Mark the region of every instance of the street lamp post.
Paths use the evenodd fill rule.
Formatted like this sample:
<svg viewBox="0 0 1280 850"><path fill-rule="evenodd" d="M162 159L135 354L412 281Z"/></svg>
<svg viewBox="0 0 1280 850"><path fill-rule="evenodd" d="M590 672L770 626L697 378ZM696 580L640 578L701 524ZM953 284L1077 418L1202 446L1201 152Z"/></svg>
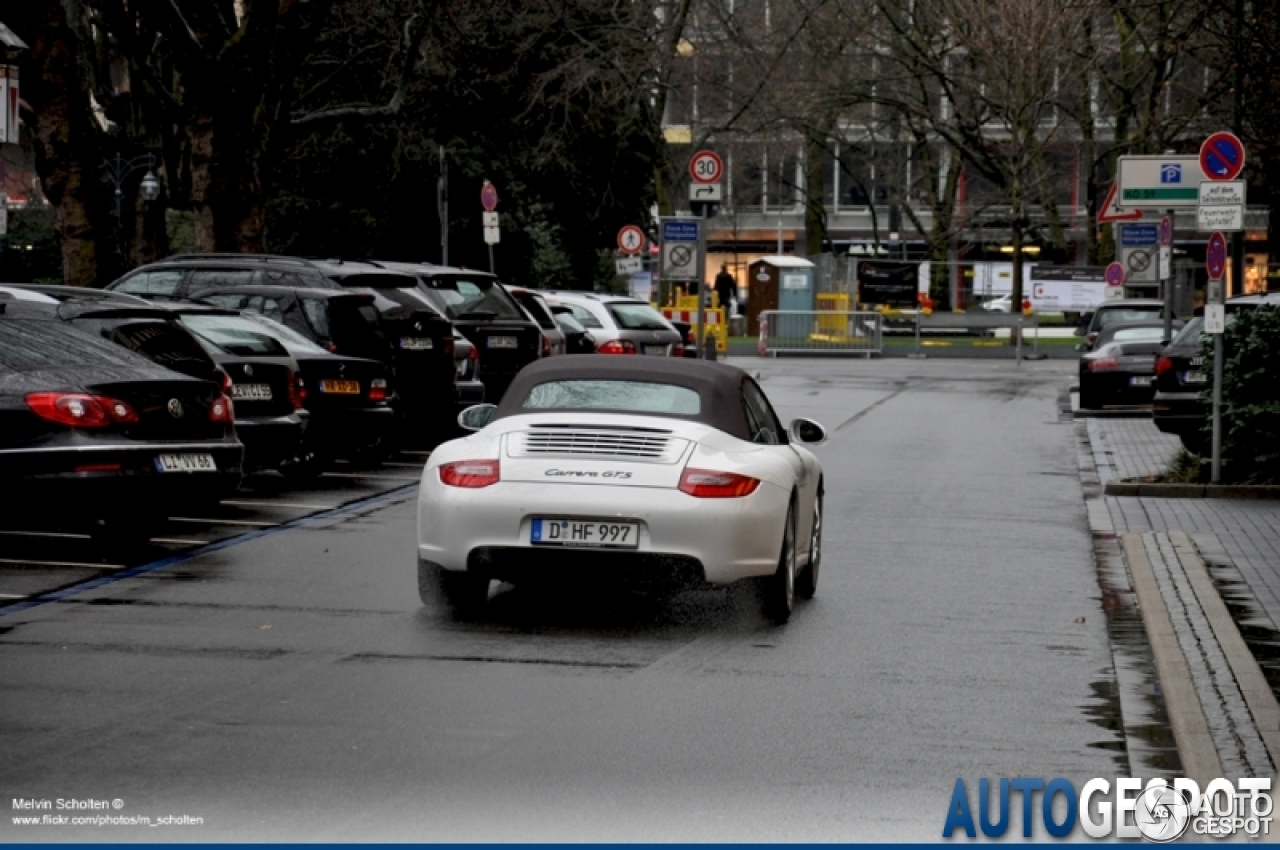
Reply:
<svg viewBox="0 0 1280 850"><path fill-rule="evenodd" d="M115 211L118 231L122 223L123 184L128 177L135 172L144 168L146 172L139 184L140 194L145 201L154 201L160 194L160 183L154 173L155 155L147 153L125 161L118 152L113 159L105 160L103 164L112 178L114 186Z"/></svg>

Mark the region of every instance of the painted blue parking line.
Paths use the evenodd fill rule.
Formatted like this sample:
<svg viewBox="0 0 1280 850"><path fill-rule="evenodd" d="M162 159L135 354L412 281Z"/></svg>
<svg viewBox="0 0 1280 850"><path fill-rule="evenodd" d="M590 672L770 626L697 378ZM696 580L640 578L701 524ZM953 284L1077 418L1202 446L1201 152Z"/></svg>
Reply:
<svg viewBox="0 0 1280 850"><path fill-rule="evenodd" d="M198 557L285 531L307 526L364 509L398 501L410 496L416 489L416 485L407 485L380 494L351 502L333 509L291 520L269 528L251 531L139 566L119 570L109 575L95 578L0 608L0 618L13 615L43 605L61 601L120 581L180 564Z"/></svg>

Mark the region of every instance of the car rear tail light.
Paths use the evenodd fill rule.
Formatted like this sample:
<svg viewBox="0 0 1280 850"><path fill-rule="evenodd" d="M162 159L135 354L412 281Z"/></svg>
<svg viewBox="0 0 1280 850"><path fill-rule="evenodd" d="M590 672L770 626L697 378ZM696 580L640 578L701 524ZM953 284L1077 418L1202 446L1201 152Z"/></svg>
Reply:
<svg viewBox="0 0 1280 850"><path fill-rule="evenodd" d="M371 379L368 395L369 400L375 402L382 402L387 400L388 390L387 380L380 378Z"/></svg>
<svg viewBox="0 0 1280 850"><path fill-rule="evenodd" d="M1107 371L1111 371L1117 369L1119 365L1118 359L1114 357L1101 357L1087 360L1087 369L1092 372Z"/></svg>
<svg viewBox="0 0 1280 850"><path fill-rule="evenodd" d="M500 462L496 460L468 460L444 464L439 469L440 480L446 485L467 488L480 488L489 486L498 482L500 477Z"/></svg>
<svg viewBox="0 0 1280 850"><path fill-rule="evenodd" d="M552 355L552 347L550 339L546 336L542 336L541 341L542 341L541 350L541 357L548 357Z"/></svg>
<svg viewBox="0 0 1280 850"><path fill-rule="evenodd" d="M292 373L289 383L289 399L293 409L297 410L301 409L305 406L306 392L304 381L299 373Z"/></svg>
<svg viewBox="0 0 1280 850"><path fill-rule="evenodd" d="M473 346L469 350L467 356L470 360L478 362L480 358L477 348Z"/></svg>
<svg viewBox="0 0 1280 850"><path fill-rule="evenodd" d="M758 479L733 473L687 467L680 478L679 490L692 496L700 498L737 498L749 495L757 489L760 483Z"/></svg>
<svg viewBox="0 0 1280 850"><path fill-rule="evenodd" d="M226 371L219 369L221 377L220 380L220 386L222 394L229 396L232 394L233 382L230 376Z"/></svg>
<svg viewBox="0 0 1280 850"><path fill-rule="evenodd" d="M445 354L449 356L452 356L455 346L455 340L450 336L446 336L442 343L442 347Z"/></svg>
<svg viewBox="0 0 1280 850"><path fill-rule="evenodd" d="M1086 340L1088 346L1091 347L1095 344L1098 336L1098 332L1092 332L1087 335Z"/></svg>
<svg viewBox="0 0 1280 850"><path fill-rule="evenodd" d="M327 351L331 353L337 353L338 347L336 343L330 342L326 347Z"/></svg>
<svg viewBox="0 0 1280 850"><path fill-rule="evenodd" d="M209 422L227 425L234 425L234 409L232 399L223 392L210 406L209 413Z"/></svg>
<svg viewBox="0 0 1280 850"><path fill-rule="evenodd" d="M31 410L43 419L72 427L99 428L110 425L138 422L139 418L136 412L127 402L105 396L77 393L48 392L28 394L24 399Z"/></svg>
<svg viewBox="0 0 1280 850"><path fill-rule="evenodd" d="M75 467L74 471L78 473L92 473L115 472L120 472L122 468L121 464L117 463L101 463L99 464L88 464Z"/></svg>
<svg viewBox="0 0 1280 850"><path fill-rule="evenodd" d="M1168 411L1169 407L1167 403L1156 401L1158 402L1153 402L1152 407L1153 412L1156 411Z"/></svg>
<svg viewBox="0 0 1280 850"><path fill-rule="evenodd" d="M600 345L597 351L602 354L636 354L636 345L629 340L609 340Z"/></svg>
<svg viewBox="0 0 1280 850"><path fill-rule="evenodd" d="M1172 359L1166 356L1162 356L1156 359L1154 370L1155 375L1159 377L1172 369L1174 365Z"/></svg>
<svg viewBox="0 0 1280 850"><path fill-rule="evenodd" d="M676 343L672 349L671 356L679 358L680 357L684 357L685 352L685 348L683 345Z"/></svg>

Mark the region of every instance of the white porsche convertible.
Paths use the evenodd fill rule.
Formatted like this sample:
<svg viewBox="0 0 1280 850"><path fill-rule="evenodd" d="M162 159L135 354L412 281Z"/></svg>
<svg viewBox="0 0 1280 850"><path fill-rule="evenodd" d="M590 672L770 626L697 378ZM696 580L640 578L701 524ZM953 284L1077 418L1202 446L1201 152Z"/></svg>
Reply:
<svg viewBox="0 0 1280 850"><path fill-rule="evenodd" d="M642 357L564 356L534 362L519 373L499 405L480 405L464 410L458 421L474 434L438 446L423 471L418 498L419 587L424 603L442 594L455 609L474 611L487 600L491 579L515 582L553 575L591 581L622 579L674 589L763 578L765 613L780 623L790 616L795 600L815 593L821 556L823 485L821 465L804 445L824 442L827 433L816 422L797 418L785 431L760 387L746 372L721 363Z"/></svg>

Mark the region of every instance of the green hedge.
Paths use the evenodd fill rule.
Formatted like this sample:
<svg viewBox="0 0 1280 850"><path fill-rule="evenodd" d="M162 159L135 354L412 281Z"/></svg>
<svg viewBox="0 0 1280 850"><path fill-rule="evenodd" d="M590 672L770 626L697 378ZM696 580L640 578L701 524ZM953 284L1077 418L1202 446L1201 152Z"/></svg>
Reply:
<svg viewBox="0 0 1280 850"><path fill-rule="evenodd" d="M1260 307L1254 310L1238 312L1228 325L1223 340L1224 348L1222 406L1224 477L1233 481L1257 483L1280 483L1280 308ZM1213 374L1212 337L1206 335L1204 343L1206 373ZM1211 390L1203 395L1206 405L1206 428L1211 429ZM1206 430L1206 445L1212 437Z"/></svg>

